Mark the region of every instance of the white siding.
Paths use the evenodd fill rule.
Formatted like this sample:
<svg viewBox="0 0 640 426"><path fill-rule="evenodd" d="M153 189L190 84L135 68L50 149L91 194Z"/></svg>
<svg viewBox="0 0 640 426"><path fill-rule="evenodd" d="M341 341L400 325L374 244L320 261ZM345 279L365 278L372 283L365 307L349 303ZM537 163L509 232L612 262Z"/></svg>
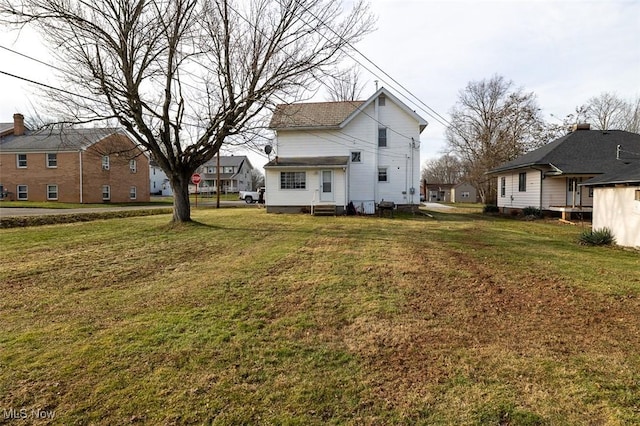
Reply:
<svg viewBox="0 0 640 426"><path fill-rule="evenodd" d="M309 206L320 203L321 179L321 170L330 170L330 168L322 169L274 169L270 168L265 170L265 179L268 190L267 201L270 206ZM280 173L283 171L293 171L298 172L302 171L306 173L306 189L280 189ZM341 169L331 169L333 172L333 183L334 203L338 206L346 206L345 179L345 171Z"/></svg>
<svg viewBox="0 0 640 426"><path fill-rule="evenodd" d="M516 208L521 209L529 206L540 208L541 172L533 169L527 169L513 173L500 175L498 177L498 203L498 207ZM526 191L522 192L519 191L519 174L526 171ZM501 178L506 177L506 188L505 197L501 196Z"/></svg>
<svg viewBox="0 0 640 426"><path fill-rule="evenodd" d="M567 186L566 177L561 177L557 178L547 177L543 181L542 209L547 209L552 206L565 206L567 197Z"/></svg>
<svg viewBox="0 0 640 426"><path fill-rule="evenodd" d="M375 101L362 112L353 118L342 130L313 130L279 131L277 135L276 148L277 155L281 157L338 156L349 156L354 151L361 151L361 163L349 163L348 200L374 200L378 202L382 199L400 204L419 203L420 164L419 151L419 123L387 97L385 106L380 107L377 114ZM387 147L378 148L378 128L382 125L387 127ZM387 167L388 182L378 182L378 167ZM276 201L280 195L269 195L269 204ZM308 194L294 197L308 199ZM415 192L412 196L409 191L413 186ZM413 150L411 138L415 141ZM294 200L289 200L289 204L294 204ZM267 185L269 193L272 189Z"/></svg>
<svg viewBox="0 0 640 426"><path fill-rule="evenodd" d="M593 220L592 224L594 229L600 229L604 227L611 229L618 245L640 248L640 201L635 201L635 191L640 190L640 186L635 187L631 187L613 188L615 187L594 188L594 201Z"/></svg>

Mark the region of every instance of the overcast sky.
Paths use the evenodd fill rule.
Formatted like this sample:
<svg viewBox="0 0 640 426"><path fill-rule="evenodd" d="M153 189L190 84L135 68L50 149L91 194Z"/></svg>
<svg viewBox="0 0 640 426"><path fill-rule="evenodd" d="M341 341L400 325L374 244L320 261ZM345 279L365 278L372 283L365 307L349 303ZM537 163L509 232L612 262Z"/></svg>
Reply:
<svg viewBox="0 0 640 426"><path fill-rule="evenodd" d="M446 118L459 93L469 82L489 78L495 74L501 75L526 91L535 93L545 118L554 122L552 115L562 118L588 99L603 92L613 92L628 100L640 95L640 0L506 0L498 1L476 0L371 0L372 11L378 17L376 30L355 47L428 106ZM0 122L10 122L14 112L30 113L37 99L37 90L28 84L0 73ZM54 85L48 68L0 48L0 70ZM421 162L440 156L445 147L444 127L422 109L426 109L422 104L406 102L430 123L421 138ZM47 60L47 50L39 44L38 38L25 32L21 37L0 28L0 46L22 51L40 59ZM378 76L369 75L365 70L362 78L367 83L362 98L368 98L375 90L374 79L398 95L404 94L394 82L377 70ZM254 166L262 166L267 159L251 155ZM361 59L364 65L374 70L373 65Z"/></svg>

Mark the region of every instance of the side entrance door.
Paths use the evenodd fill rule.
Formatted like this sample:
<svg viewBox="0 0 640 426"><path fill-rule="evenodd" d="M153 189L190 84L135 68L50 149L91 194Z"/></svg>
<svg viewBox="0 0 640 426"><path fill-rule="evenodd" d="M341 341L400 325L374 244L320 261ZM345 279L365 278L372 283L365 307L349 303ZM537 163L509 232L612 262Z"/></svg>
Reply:
<svg viewBox="0 0 640 426"><path fill-rule="evenodd" d="M329 170L322 170L321 173L321 186L320 201L325 202L334 201L333 184L333 171Z"/></svg>
<svg viewBox="0 0 640 426"><path fill-rule="evenodd" d="M567 178L567 195L566 206L577 206L581 205L581 187L578 185L582 182L582 178Z"/></svg>

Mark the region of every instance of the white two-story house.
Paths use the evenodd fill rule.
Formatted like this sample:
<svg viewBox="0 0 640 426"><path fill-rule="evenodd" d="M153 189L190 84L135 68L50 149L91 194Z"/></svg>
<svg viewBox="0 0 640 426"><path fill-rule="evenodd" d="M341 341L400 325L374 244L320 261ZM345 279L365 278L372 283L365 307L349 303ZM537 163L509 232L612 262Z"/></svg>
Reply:
<svg viewBox="0 0 640 426"><path fill-rule="evenodd" d="M311 212L322 207L334 207L337 215L347 211L348 204L353 202L354 210L372 215L380 201L392 202L399 207L418 205L420 201L419 191L420 179L420 135L429 123L386 89L382 88L367 100L359 101L284 104L277 105L269 127L276 131L275 150L276 157L265 166L266 206L268 212Z"/></svg>

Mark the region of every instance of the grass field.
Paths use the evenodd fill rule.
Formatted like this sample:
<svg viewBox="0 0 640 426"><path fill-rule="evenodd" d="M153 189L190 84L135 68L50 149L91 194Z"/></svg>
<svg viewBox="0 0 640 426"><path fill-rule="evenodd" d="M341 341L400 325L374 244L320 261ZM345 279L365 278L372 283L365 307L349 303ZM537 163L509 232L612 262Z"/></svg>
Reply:
<svg viewBox="0 0 640 426"><path fill-rule="evenodd" d="M529 222L459 213L433 213L434 218L405 216L393 219L266 214L262 209L198 209L192 214L197 223L171 228L168 215L105 220L83 223L0 230L0 423L14 424L10 417L27 417L15 423L60 424L400 424L623 425L640 423L640 253L616 248L584 247L575 243L582 228L541 221ZM35 419L42 414L55 414L52 420Z"/></svg>

